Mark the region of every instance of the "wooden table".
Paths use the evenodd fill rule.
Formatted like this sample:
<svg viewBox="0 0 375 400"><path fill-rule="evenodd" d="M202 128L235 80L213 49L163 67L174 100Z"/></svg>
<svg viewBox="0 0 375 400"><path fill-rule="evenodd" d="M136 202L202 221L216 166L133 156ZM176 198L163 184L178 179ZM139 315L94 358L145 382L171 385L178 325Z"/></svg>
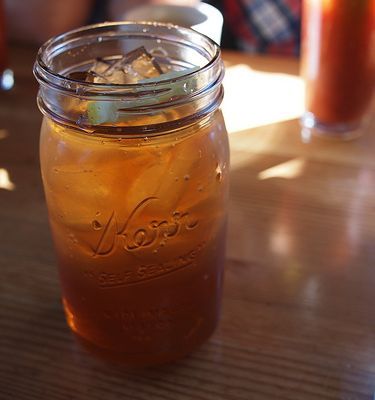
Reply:
<svg viewBox="0 0 375 400"><path fill-rule="evenodd" d="M225 109L230 134L232 163L228 249L222 319L219 328L209 342L188 358L177 363L143 371L129 371L101 362L85 352L75 341L66 326L59 298L59 286L38 165L38 137L41 118L35 102L37 87L31 73L35 49L14 47L12 57L16 78L15 90L0 95L0 269L0 398L21 400L113 399L222 400L259 399L373 399L375 384L375 131L374 124L363 138L346 144L324 141L301 142L297 116L301 109L297 61L246 56L234 53L225 53L228 70Z"/></svg>

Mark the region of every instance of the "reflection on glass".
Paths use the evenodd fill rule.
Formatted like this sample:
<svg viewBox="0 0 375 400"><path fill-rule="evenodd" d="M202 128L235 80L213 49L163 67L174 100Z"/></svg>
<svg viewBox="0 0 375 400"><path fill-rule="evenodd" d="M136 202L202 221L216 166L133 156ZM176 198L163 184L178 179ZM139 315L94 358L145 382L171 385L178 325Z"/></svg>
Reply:
<svg viewBox="0 0 375 400"><path fill-rule="evenodd" d="M3 72L0 79L0 86L2 90L9 90L13 87L14 83L14 75L12 70L8 68L3 71Z"/></svg>

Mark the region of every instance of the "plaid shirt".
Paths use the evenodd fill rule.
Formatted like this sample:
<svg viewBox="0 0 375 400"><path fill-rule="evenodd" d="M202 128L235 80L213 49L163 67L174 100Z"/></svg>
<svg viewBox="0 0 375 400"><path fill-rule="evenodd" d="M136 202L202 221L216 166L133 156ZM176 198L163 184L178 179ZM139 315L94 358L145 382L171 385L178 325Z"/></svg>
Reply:
<svg viewBox="0 0 375 400"><path fill-rule="evenodd" d="M228 23L234 35L238 45L241 49L252 52L267 53L290 55L295 55L299 54L300 32L301 6L301 0L224 0L224 13Z"/></svg>

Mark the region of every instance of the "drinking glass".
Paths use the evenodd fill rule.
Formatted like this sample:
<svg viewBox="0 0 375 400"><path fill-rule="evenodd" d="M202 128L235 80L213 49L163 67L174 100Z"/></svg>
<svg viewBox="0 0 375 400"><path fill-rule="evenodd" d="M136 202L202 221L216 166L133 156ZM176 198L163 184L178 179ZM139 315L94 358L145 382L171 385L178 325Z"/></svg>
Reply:
<svg viewBox="0 0 375 400"><path fill-rule="evenodd" d="M305 0L303 4L302 35L302 71L306 84L306 112L301 119L304 130L320 136L341 139L349 139L354 138L362 134L373 112L372 101L374 91L375 73L375 0Z"/></svg>

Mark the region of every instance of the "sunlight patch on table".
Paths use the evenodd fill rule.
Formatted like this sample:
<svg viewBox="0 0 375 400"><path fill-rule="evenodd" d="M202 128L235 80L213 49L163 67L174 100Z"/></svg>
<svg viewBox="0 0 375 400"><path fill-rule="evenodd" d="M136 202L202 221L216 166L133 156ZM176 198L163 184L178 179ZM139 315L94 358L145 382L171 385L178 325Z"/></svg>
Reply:
<svg viewBox="0 0 375 400"><path fill-rule="evenodd" d="M2 168L0 168L0 189L3 189L11 191L15 190L15 184L10 180L8 171L6 169Z"/></svg>
<svg viewBox="0 0 375 400"><path fill-rule="evenodd" d="M258 174L258 180L264 180L272 178L276 178L293 179L299 177L303 172L306 162L305 158L295 158L286 162L281 163L277 165L266 169L262 171Z"/></svg>
<svg viewBox="0 0 375 400"><path fill-rule="evenodd" d="M225 118L227 129L229 133L240 131L247 129L293 119L299 118L303 112L304 108L304 86L301 77L280 73L274 73L257 71L244 64L238 64L227 68L224 82L225 94L223 104L223 113Z"/></svg>
<svg viewBox="0 0 375 400"><path fill-rule="evenodd" d="M302 294L302 298L301 300L305 303L310 304L308 305L313 306L318 302L320 298L319 294L320 290L320 287L318 279L316 277L312 276L307 281L303 289Z"/></svg>
<svg viewBox="0 0 375 400"><path fill-rule="evenodd" d="M9 135L7 130L3 129L0 129L0 140L3 139L5 139Z"/></svg>
<svg viewBox="0 0 375 400"><path fill-rule="evenodd" d="M271 251L280 256L287 256L292 252L293 242L290 233L286 224L277 223L274 230L270 234L270 245Z"/></svg>
<svg viewBox="0 0 375 400"><path fill-rule="evenodd" d="M352 252L356 253L360 251L360 247L363 239L363 227L366 205L370 200L374 186L374 173L372 168L363 168L359 171L355 184L354 182L352 193L349 199L349 203L348 212L346 220L346 233Z"/></svg>

